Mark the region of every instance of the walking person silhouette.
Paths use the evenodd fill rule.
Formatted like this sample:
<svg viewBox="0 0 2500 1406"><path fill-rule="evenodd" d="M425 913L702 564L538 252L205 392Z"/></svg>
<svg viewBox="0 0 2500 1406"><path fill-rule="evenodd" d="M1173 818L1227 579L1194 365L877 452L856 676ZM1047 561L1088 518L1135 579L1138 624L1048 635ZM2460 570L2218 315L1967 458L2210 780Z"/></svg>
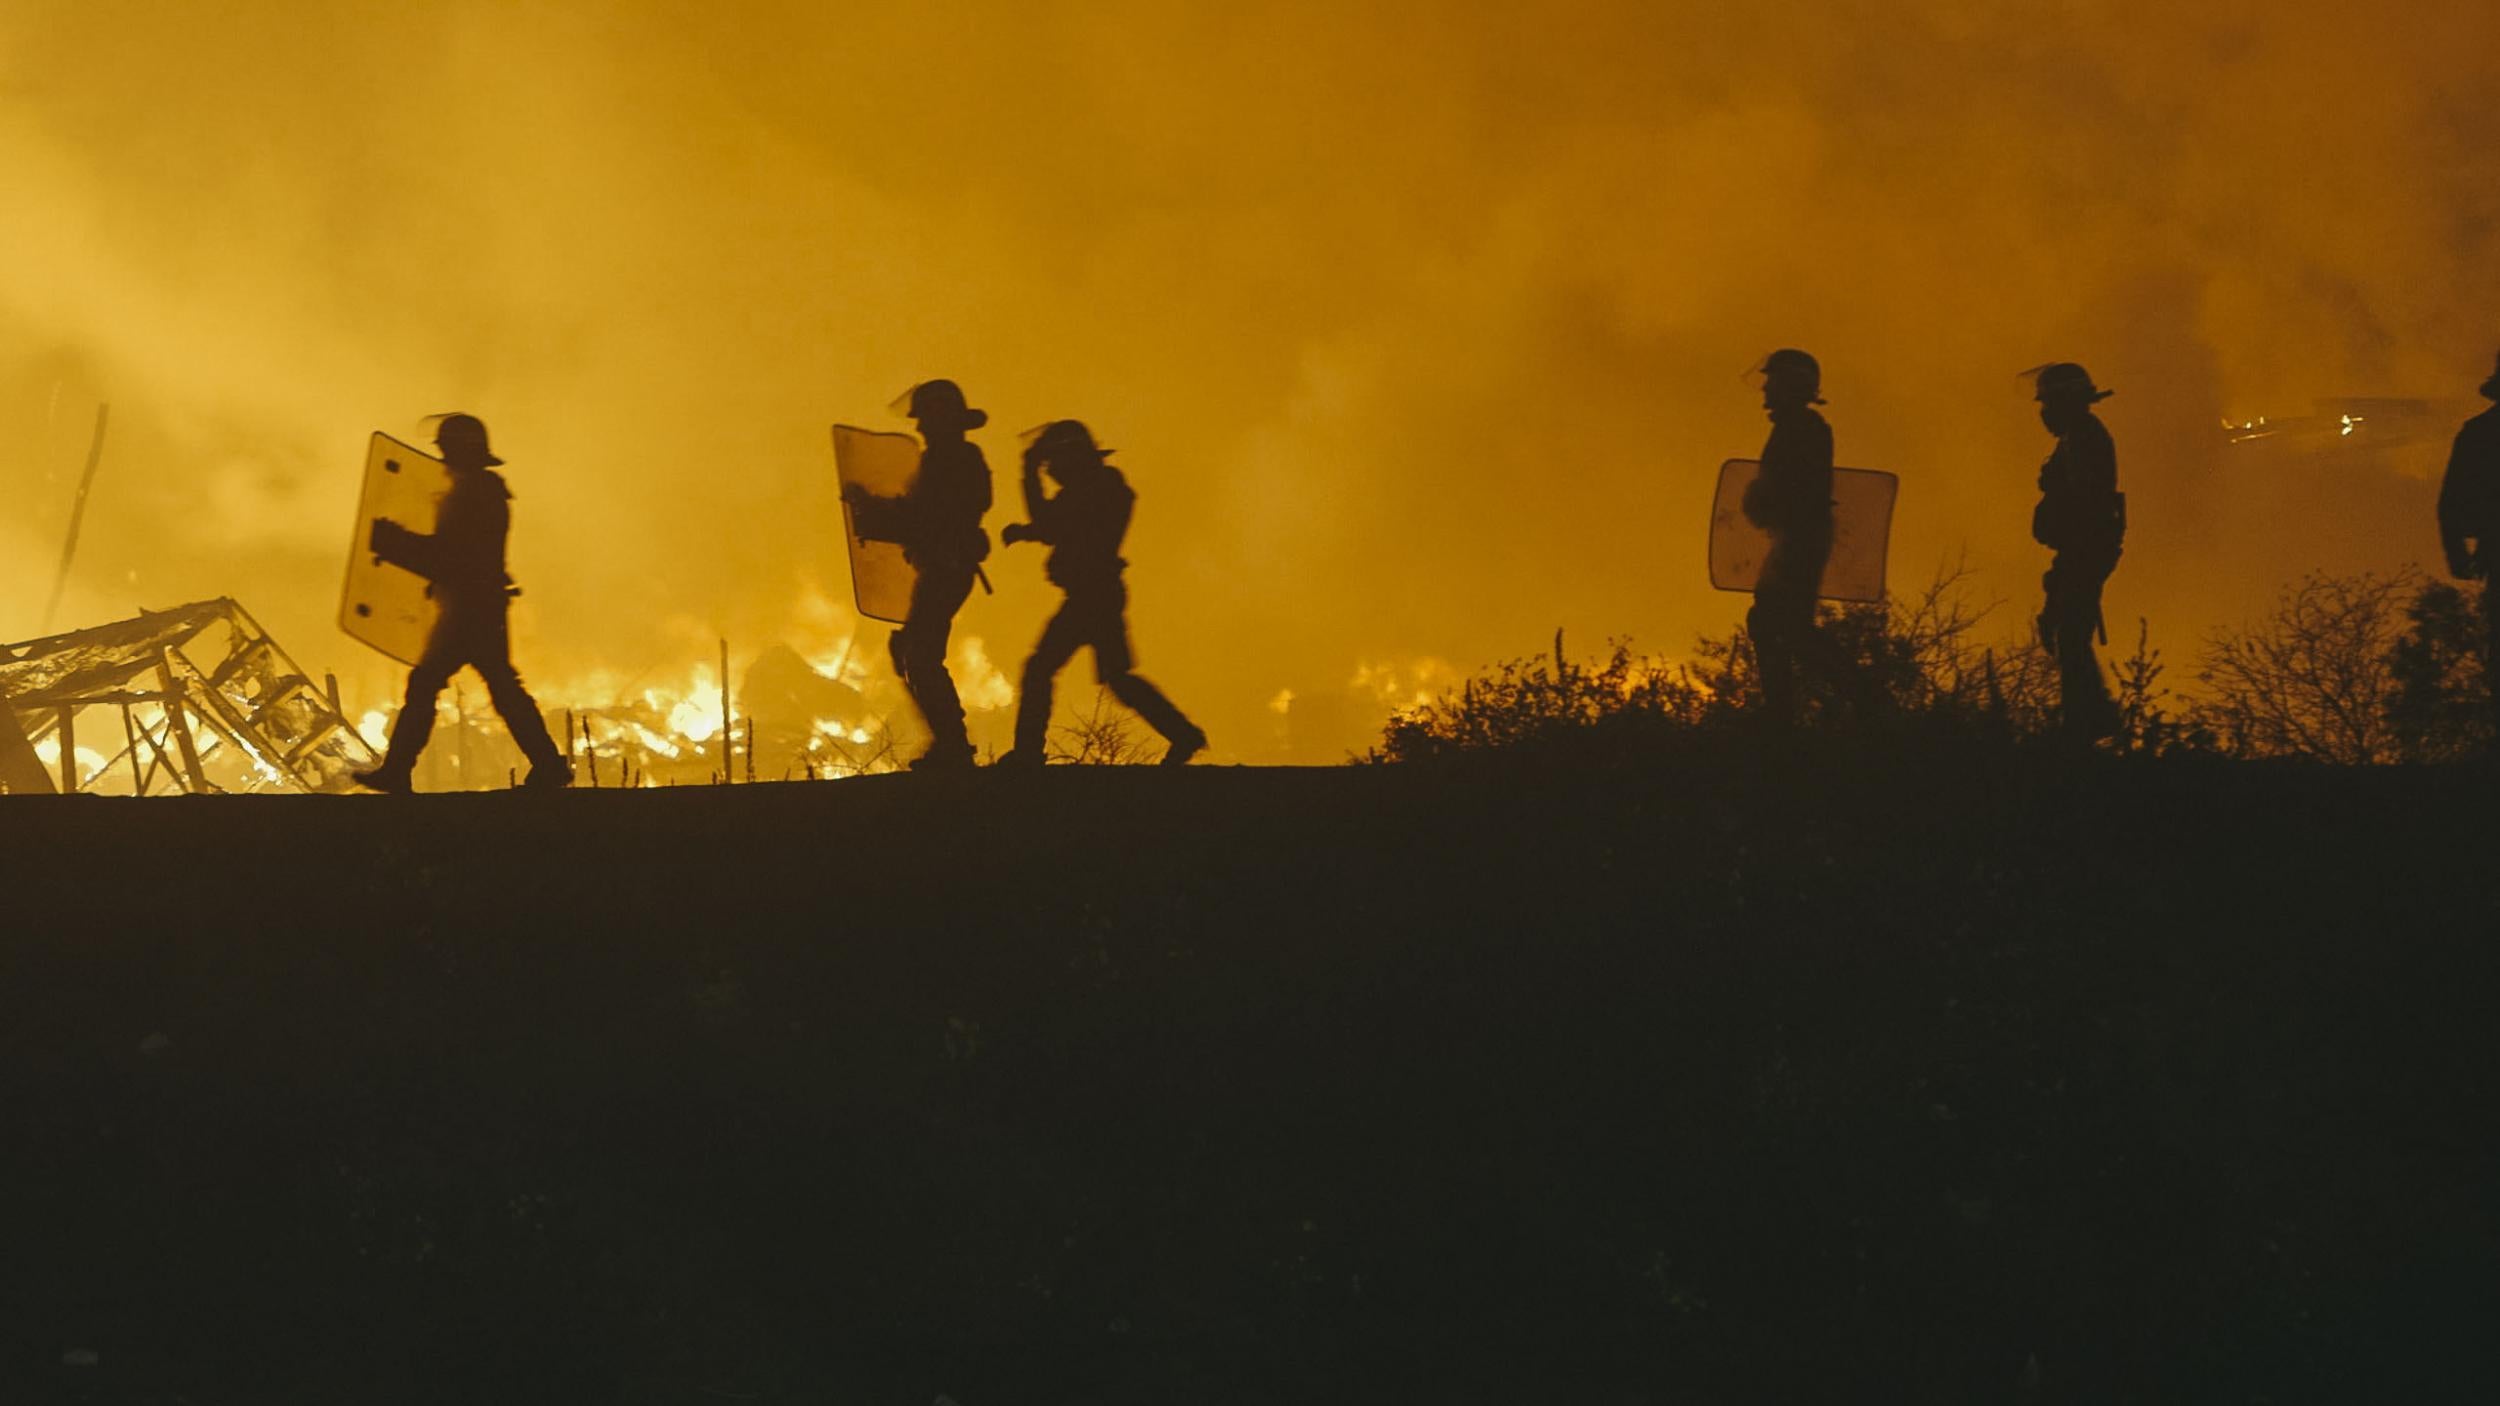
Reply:
<svg viewBox="0 0 2500 1406"><path fill-rule="evenodd" d="M2102 675L2094 648L2096 634L2106 644L2102 599L2104 587L2120 559L2126 527L2125 498L2117 489L2115 442L2091 407L2115 393L2098 388L2082 365L2055 362L2032 370L2040 419L2058 442L2041 469L2038 482L2041 496L2032 516L2032 536L2055 553L2043 579L2044 607L2038 619L2041 642L2057 661L2061 684L2061 726L2072 737L2091 742L2110 735L2118 728L2118 711Z"/></svg>
<svg viewBox="0 0 2500 1406"><path fill-rule="evenodd" d="M1001 766L1042 766L1056 676L1082 648L1093 650L1098 681L1170 743L1162 765L1184 765L1207 745L1207 738L1157 687L1136 673L1126 620L1125 562L1118 554L1133 513L1135 494L1082 423L1063 419L1047 425L1027 447L1022 461L1022 485L1029 521L1002 529L1003 542L1037 541L1051 545L1045 575L1065 592L1065 600L1046 626L1023 672L1014 749L999 760ZM1040 480L1045 468L1060 490L1047 494Z"/></svg>
<svg viewBox="0 0 2500 1406"><path fill-rule="evenodd" d="M917 770L967 769L976 763L961 698L945 662L953 619L968 598L991 544L981 522L993 502L992 476L983 453L966 435L987 424L987 413L969 407L961 389L951 380L937 379L917 384L908 394L908 415L917 422L924 445L916 478L901 497L880 497L852 484L843 488L861 538L898 542L916 572L905 620L890 639L891 658L908 694L933 736L928 750L910 765Z"/></svg>
<svg viewBox="0 0 2500 1406"><path fill-rule="evenodd" d="M523 784L535 788L569 786L573 772L510 660L508 602L517 591L505 569L512 492L495 469L505 462L491 453L486 428L476 416L455 412L439 420L435 442L452 482L439 504L434 532L422 535L386 518L374 524L369 542L374 554L424 576L440 613L411 676L381 764L353 777L362 787L387 793L409 793L415 764L433 731L438 697L460 667L471 667L485 680L491 701L531 766Z"/></svg>
<svg viewBox="0 0 2500 1406"><path fill-rule="evenodd" d="M1833 490L1834 444L1832 431L1819 411L1820 364L1804 351L1784 349L1771 353L1761 365L1763 403L1772 424L1755 481L1747 487L1741 506L1746 518L1771 538L1747 617L1765 710L1775 719L1789 722L1798 714L1800 674L1810 672L1847 697L1861 715L1878 707L1874 687L1814 616L1834 540Z"/></svg>
<svg viewBox="0 0 2500 1406"><path fill-rule="evenodd" d="M2439 495L2437 513L2443 548L2451 574L2461 580L2479 579L2485 582L2482 603L2487 628L2485 674L2495 719L2500 719L2500 599L2495 599L2492 581L2500 574L2500 404L2466 421L2455 438ZM2481 395L2500 403L2500 365L2496 363L2493 375L2480 386Z"/></svg>

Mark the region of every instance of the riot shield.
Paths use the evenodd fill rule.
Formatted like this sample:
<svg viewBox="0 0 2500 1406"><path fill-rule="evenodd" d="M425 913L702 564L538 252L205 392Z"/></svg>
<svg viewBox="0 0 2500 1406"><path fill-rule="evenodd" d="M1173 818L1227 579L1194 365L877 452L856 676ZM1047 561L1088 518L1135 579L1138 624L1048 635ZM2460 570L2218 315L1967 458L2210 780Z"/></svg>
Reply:
<svg viewBox="0 0 2500 1406"><path fill-rule="evenodd" d="M861 514L846 499L842 507L856 606L862 616L899 624L905 620L917 574L898 543L861 536ZM922 446L911 434L873 431L845 425L833 426L833 441L839 479L846 489L856 487L879 499L896 499L907 493L916 479Z"/></svg>
<svg viewBox="0 0 2500 1406"><path fill-rule="evenodd" d="M384 558L376 534L376 523L388 520L413 533L432 533L440 500L450 487L449 471L441 461L377 431L370 443L338 620L343 632L395 659L412 665L420 658L439 614L425 579L409 568Z"/></svg>
<svg viewBox="0 0 2500 1406"><path fill-rule="evenodd" d="M1825 600L1878 603L1884 600L1889 528L1898 486L1897 477L1888 472L1836 467L1833 473L1834 542L1818 595ZM1708 559L1712 586L1723 591L1753 592L1770 546L1770 537L1743 514L1743 496L1761 471L1757 460L1737 459L1722 464L1712 515Z"/></svg>

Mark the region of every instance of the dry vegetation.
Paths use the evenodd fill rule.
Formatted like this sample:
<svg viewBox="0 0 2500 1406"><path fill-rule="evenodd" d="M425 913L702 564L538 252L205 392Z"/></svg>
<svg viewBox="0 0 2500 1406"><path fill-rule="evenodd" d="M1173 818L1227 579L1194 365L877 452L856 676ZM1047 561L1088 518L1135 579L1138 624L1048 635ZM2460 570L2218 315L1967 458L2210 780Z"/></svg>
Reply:
<svg viewBox="0 0 2500 1406"><path fill-rule="evenodd" d="M2390 576L2314 574L2289 587L2263 618L2210 633L2197 652L2194 693L2181 695L2164 682L2170 670L2141 620L2126 654L2105 660L2122 724L2104 748L2122 754L2294 758L2341 764L2454 760L2486 753L2492 743L2482 596L2407 570ZM1442 697L1394 717L1367 761L1409 761L1500 749L1586 745L1596 738L1687 734L1761 722L1753 652L1742 632L1701 638L1686 659L1644 655L1620 639L1594 664L1571 659L1558 633L1551 653L1502 662ZM1822 624L1880 685L1890 716L1860 719L1819 690L1808 698L1808 726L1893 726L1961 736L1975 743L2030 744L2056 736L2056 664L2030 636L1989 631L2002 603L1976 600L1965 572L1944 571L1921 592L1876 606L1825 607Z"/></svg>

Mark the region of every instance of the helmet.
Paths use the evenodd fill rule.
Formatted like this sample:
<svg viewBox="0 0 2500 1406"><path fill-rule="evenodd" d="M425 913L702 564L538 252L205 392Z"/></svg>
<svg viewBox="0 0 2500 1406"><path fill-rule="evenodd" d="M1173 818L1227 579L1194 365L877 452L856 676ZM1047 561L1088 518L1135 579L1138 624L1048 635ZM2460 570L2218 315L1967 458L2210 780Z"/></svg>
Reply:
<svg viewBox="0 0 2500 1406"><path fill-rule="evenodd" d="M1766 391L1776 387L1800 393L1811 403L1823 403L1819 393L1820 379L1819 364L1814 357L1804 351L1784 348L1771 353L1758 365L1757 372Z"/></svg>
<svg viewBox="0 0 2500 1406"><path fill-rule="evenodd" d="M1099 447L1087 427L1081 422L1073 420L1060 420L1049 423L1030 434L1028 441L1031 453L1039 460L1065 462L1070 459L1088 458L1099 461L1115 451Z"/></svg>
<svg viewBox="0 0 2500 1406"><path fill-rule="evenodd" d="M434 417L434 436L437 446L447 459L473 460L487 466L498 466L505 462L491 452L486 427L478 417L464 412L455 412Z"/></svg>
<svg viewBox="0 0 2500 1406"><path fill-rule="evenodd" d="M987 413L969 407L962 391L953 381L941 378L917 383L902 397L908 417L925 423L936 423L968 429L978 429L987 423Z"/></svg>
<svg viewBox="0 0 2500 1406"><path fill-rule="evenodd" d="M2030 369L2022 374L2034 378L2035 399L2043 404L2052 402L2094 404L2115 394L2098 388L2085 368L2076 363L2052 363Z"/></svg>

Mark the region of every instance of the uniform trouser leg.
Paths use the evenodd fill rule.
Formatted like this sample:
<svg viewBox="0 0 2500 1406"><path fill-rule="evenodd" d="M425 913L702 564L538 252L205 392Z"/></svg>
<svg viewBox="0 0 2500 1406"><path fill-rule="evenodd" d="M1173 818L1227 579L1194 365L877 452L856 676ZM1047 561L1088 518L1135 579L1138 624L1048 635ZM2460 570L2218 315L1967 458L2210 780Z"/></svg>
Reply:
<svg viewBox="0 0 2500 1406"><path fill-rule="evenodd" d="M939 754L971 752L963 706L945 661L952 620L971 593L973 568L948 566L922 567L915 582L905 624L897 630L891 642L893 656L908 693L933 735L932 751Z"/></svg>
<svg viewBox="0 0 2500 1406"><path fill-rule="evenodd" d="M2484 668L2488 702L2495 727L2500 729L2500 588L2500 577L2486 576L2480 602L2486 628ZM2500 751L2500 738L2495 738L2495 749Z"/></svg>
<svg viewBox="0 0 2500 1406"><path fill-rule="evenodd" d="M1793 717L1797 696L1800 637L1811 629L1812 596L1800 597L1791 592L1758 592L1746 618L1748 633L1753 642L1759 681L1766 711L1775 718Z"/></svg>
<svg viewBox="0 0 2500 1406"><path fill-rule="evenodd" d="M2105 725L2114 707L2094 649L2094 636L2101 626L2103 588L2113 565L2058 555L2043 580L2047 600L2042 619L2060 670L2061 719L2070 730Z"/></svg>
<svg viewBox="0 0 2500 1406"><path fill-rule="evenodd" d="M1169 743L1177 745L1186 740L1203 746L1203 735L1154 684L1134 672L1134 658L1125 620L1126 593L1124 588L1093 606L1091 624L1098 681L1121 702L1133 710Z"/></svg>
<svg viewBox="0 0 2500 1406"><path fill-rule="evenodd" d="M460 664L456 660L447 666L437 663L430 648L427 656L411 669L401 709L395 720L380 771L387 775L410 776L433 731L439 696Z"/></svg>
<svg viewBox="0 0 2500 1406"><path fill-rule="evenodd" d="M405 777L413 774L414 767L433 731L439 697L453 675L469 661L468 633L457 620L447 616L439 619L418 662L411 668L401 710L395 720L380 770L385 774Z"/></svg>
<svg viewBox="0 0 2500 1406"><path fill-rule="evenodd" d="M1049 621L1023 668L1014 743L1016 750L1036 759L1043 754L1054 699L1055 678L1086 642L1085 621L1075 599L1066 600Z"/></svg>
<svg viewBox="0 0 2500 1406"><path fill-rule="evenodd" d="M1055 691L1055 677L1081 648L1094 650L1097 681L1171 743L1199 739L1199 731L1157 687L1136 673L1125 620L1125 587L1072 592L1047 625L1024 669L1017 725L1017 750L1038 753L1044 744Z"/></svg>
<svg viewBox="0 0 2500 1406"><path fill-rule="evenodd" d="M411 672L401 712L395 722L381 770L389 774L410 775L433 730L439 696L460 667L474 667L486 684L492 702L522 752L534 766L563 766L562 749L554 743L540 711L526 690L509 658L508 620L502 608L474 617L448 613L440 620L421 659Z"/></svg>
<svg viewBox="0 0 2500 1406"><path fill-rule="evenodd" d="M553 741L540 709L526 689L510 657L507 615L497 610L493 619L480 625L477 642L470 652L470 662L487 686L490 700L522 753L534 767L557 769L569 765L560 747Z"/></svg>

